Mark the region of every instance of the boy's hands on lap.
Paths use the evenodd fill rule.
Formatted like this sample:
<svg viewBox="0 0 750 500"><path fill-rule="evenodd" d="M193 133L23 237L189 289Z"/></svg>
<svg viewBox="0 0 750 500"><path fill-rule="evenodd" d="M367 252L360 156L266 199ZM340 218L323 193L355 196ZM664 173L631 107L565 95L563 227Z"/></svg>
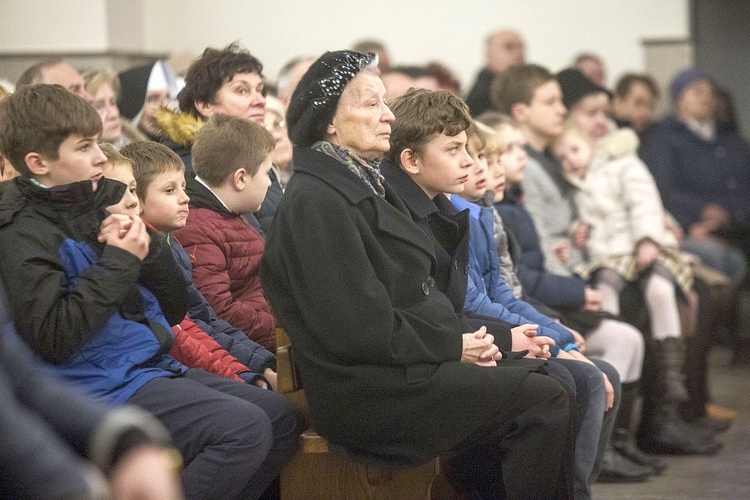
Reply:
<svg viewBox="0 0 750 500"><path fill-rule="evenodd" d="M141 218L137 216L129 216L113 214L101 222L98 238L100 242L120 248L136 256L139 260L143 260L148 255L150 242L150 236L146 230L146 227Z"/></svg>

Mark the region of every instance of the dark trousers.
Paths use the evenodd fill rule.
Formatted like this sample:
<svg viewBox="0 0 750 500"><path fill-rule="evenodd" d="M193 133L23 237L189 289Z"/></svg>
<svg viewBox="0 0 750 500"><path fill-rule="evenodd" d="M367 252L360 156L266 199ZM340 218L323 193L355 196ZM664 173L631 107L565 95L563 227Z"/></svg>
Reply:
<svg viewBox="0 0 750 500"><path fill-rule="evenodd" d="M521 384L504 409L454 451L450 458L444 461L446 476L461 489L473 497L486 500L498 498L521 499L548 499L569 498L572 491L570 470L566 463L572 444L570 424L570 400L568 391L553 377L531 372Z"/></svg>
<svg viewBox="0 0 750 500"><path fill-rule="evenodd" d="M282 395L248 384L244 384L217 376L198 369L189 369L184 376L175 378L162 377L151 380L138 390L127 402L141 407L155 415L171 433L175 446L182 452L186 465L182 474L182 482L186 499L257 499L278 474L285 462L296 450L301 429L301 420L295 408Z"/></svg>

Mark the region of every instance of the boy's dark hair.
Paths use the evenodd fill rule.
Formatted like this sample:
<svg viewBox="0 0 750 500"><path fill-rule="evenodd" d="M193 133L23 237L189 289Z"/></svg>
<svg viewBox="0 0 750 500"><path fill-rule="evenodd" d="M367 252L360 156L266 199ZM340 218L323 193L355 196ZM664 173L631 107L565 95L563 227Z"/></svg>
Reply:
<svg viewBox="0 0 750 500"><path fill-rule="evenodd" d="M93 106L81 97L69 92L59 85L35 84L22 87L0 104L0 150L17 171L26 178L32 176L25 162L26 155L33 152L54 160L59 159L59 146L69 137L75 135L83 137L99 136L102 131L101 119Z"/></svg>
<svg viewBox="0 0 750 500"><path fill-rule="evenodd" d="M155 178L160 174L165 172L180 171L184 171L184 165L180 157L173 151L164 145L151 141L139 141L124 146L120 151L121 154L132 161L133 165L133 173L136 180L136 193L140 199L145 201L148 188Z"/></svg>
<svg viewBox="0 0 750 500"><path fill-rule="evenodd" d="M386 154L386 158L396 165L400 164L400 156L402 151L409 149L418 155L422 153L426 144L435 136L444 133L449 136L454 136L467 129L472 121L468 107L462 100L450 92L442 90L432 91L421 89L410 89L405 94L390 101L389 106L396 118L392 126L390 142L390 150Z"/></svg>
<svg viewBox="0 0 750 500"><path fill-rule="evenodd" d="M530 104L536 89L547 82L555 79L555 75L545 68L534 64L521 64L512 66L496 75L493 79L491 87L491 99L495 109L503 113L510 114L512 105L517 103Z"/></svg>
<svg viewBox="0 0 750 500"><path fill-rule="evenodd" d="M263 67L259 60L253 56L246 49L242 49L236 41L225 48L220 50L208 47L201 56L190 65L185 77L185 86L179 93L177 97L180 110L199 118L203 118L195 106L195 102L214 103L218 91L224 83L231 81L237 73L256 73L263 78L262 71Z"/></svg>
<svg viewBox="0 0 750 500"><path fill-rule="evenodd" d="M243 118L221 114L216 114L211 117L201 129L197 135L192 148L192 160L195 173L210 186L215 187L220 186L233 171L243 168L252 176L257 173L261 164L273 151L275 147L275 139L263 126Z"/></svg>
<svg viewBox="0 0 750 500"><path fill-rule="evenodd" d="M19 89L24 86L39 83L44 83L44 70L49 67L56 66L63 63L63 59L60 57L50 57L41 60L26 69L17 80L16 85L16 89Z"/></svg>
<svg viewBox="0 0 750 500"><path fill-rule="evenodd" d="M625 73L617 82L614 90L616 95L622 98L626 97L634 84L639 83L647 87L655 99L658 99L660 95L659 89L653 78L649 74L633 73Z"/></svg>

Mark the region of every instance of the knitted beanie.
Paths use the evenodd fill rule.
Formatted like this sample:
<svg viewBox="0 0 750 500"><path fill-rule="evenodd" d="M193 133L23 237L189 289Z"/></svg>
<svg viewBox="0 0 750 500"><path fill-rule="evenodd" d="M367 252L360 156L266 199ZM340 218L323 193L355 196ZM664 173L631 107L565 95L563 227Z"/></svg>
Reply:
<svg viewBox="0 0 750 500"><path fill-rule="evenodd" d="M611 97L611 92L593 82L577 69L573 68L568 68L558 73L556 78L562 89L563 97L563 103L569 111L583 98L590 94L603 92Z"/></svg>
<svg viewBox="0 0 750 500"><path fill-rule="evenodd" d="M669 87L670 96L673 103L677 101L682 93L688 86L697 81L703 80L711 82L707 74L697 67L690 67L682 70L677 73L672 80Z"/></svg>
<svg viewBox="0 0 750 500"><path fill-rule="evenodd" d="M327 126L331 121L336 111L338 102L345 87L363 68L376 63L376 57L373 53L363 54L352 51L343 51L327 52L312 64L300 81L293 94L286 115L286 119L290 140L297 146L308 147L324 138Z"/></svg>

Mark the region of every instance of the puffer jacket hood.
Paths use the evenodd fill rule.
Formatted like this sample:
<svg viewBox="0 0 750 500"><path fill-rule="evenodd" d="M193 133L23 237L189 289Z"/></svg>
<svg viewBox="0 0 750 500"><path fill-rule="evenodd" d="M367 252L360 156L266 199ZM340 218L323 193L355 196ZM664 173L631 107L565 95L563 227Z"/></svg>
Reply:
<svg viewBox="0 0 750 500"><path fill-rule="evenodd" d="M167 108L161 108L155 115L155 121L168 139L176 144L180 146L190 146L194 141L198 133L205 122L189 114L183 112L171 110Z"/></svg>

